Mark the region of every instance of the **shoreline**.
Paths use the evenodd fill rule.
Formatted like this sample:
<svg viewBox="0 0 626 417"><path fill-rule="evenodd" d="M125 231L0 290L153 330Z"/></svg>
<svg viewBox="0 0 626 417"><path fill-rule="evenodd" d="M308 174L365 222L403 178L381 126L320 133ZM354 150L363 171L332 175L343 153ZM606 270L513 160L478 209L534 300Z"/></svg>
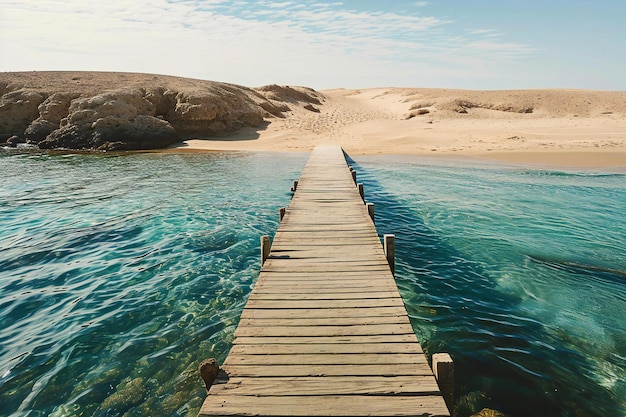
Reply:
<svg viewBox="0 0 626 417"><path fill-rule="evenodd" d="M493 151L481 150L469 152L458 151L430 152L399 152L392 149L388 151L366 152L351 149L348 145L345 149L350 156L385 157L407 159L452 160L476 162L486 166L493 165L509 165L522 166L539 169L581 169L585 170L602 169L608 169L618 172L626 172L626 151L576 149L566 150L531 150ZM193 153L216 152L266 152L307 153L311 151L303 148L284 148L273 146L260 146L256 144L228 141L192 139L174 145L170 148L154 151L171 153L176 152Z"/></svg>

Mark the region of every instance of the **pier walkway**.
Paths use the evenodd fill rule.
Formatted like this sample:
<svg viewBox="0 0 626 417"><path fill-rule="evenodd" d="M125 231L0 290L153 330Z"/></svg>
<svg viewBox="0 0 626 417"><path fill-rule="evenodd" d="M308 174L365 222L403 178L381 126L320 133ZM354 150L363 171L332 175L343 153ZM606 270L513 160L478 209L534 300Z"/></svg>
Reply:
<svg viewBox="0 0 626 417"><path fill-rule="evenodd" d="M212 386L199 415L206 416L449 416L443 397L411 326L375 228L361 197L339 146L317 146L301 175L295 194L275 235L269 256L263 265L257 282L243 311L232 348L222 368L228 375L227 380L218 381Z"/></svg>

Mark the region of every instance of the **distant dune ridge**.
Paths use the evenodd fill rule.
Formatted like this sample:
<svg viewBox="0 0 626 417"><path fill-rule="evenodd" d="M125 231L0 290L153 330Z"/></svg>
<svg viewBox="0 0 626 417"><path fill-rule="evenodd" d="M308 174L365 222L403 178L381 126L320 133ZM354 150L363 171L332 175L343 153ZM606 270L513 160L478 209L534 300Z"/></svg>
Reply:
<svg viewBox="0 0 626 417"><path fill-rule="evenodd" d="M348 152L355 154L398 154L479 156L505 160L592 166L626 165L626 92L545 89L541 90L486 91L414 88L383 88L356 90L335 89L318 92L309 88L272 85L254 89L230 84L149 74L85 72L25 72L0 74L0 141L12 146L22 142L37 144L42 148L62 148L106 150L149 149L175 146L186 149L309 151L320 142L341 143Z"/></svg>

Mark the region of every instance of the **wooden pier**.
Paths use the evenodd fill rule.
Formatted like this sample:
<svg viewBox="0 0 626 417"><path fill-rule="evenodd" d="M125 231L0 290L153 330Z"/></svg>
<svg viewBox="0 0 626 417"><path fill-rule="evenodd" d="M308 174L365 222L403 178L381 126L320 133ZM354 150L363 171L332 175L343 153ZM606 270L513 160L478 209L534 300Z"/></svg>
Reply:
<svg viewBox="0 0 626 417"><path fill-rule="evenodd" d="M227 377L221 376L211 388L199 415L206 416L450 416L443 397L411 326L373 222L339 146L319 146L313 151L298 183L291 203L285 212L255 286L243 311L232 348L222 368Z"/></svg>

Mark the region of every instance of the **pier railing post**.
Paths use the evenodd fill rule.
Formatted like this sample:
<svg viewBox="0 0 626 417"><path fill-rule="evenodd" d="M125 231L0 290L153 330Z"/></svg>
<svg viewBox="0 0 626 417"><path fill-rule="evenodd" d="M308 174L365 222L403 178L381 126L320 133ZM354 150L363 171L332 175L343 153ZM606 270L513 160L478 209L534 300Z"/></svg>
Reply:
<svg viewBox="0 0 626 417"><path fill-rule="evenodd" d="M366 205L368 213L371 218L374 223L375 221L375 210L374 203L367 203Z"/></svg>
<svg viewBox="0 0 626 417"><path fill-rule="evenodd" d="M363 201L365 201L364 192L364 184L362 183L358 183L357 185L358 191Z"/></svg>
<svg viewBox="0 0 626 417"><path fill-rule="evenodd" d="M355 184L357 184L357 176L356 171L352 168L350 168L350 173L351 171L352 178Z"/></svg>
<svg viewBox="0 0 626 417"><path fill-rule="evenodd" d="M286 209L285 207L281 207L279 210L279 215L280 221L282 221L286 213Z"/></svg>
<svg viewBox="0 0 626 417"><path fill-rule="evenodd" d="M298 184L298 180L294 180L293 183L293 185L291 189L291 192L295 192L297 189Z"/></svg>
<svg viewBox="0 0 626 417"><path fill-rule="evenodd" d="M261 245L261 265L263 265L269 256L270 252L270 237L266 235L260 237Z"/></svg>
<svg viewBox="0 0 626 417"><path fill-rule="evenodd" d="M395 235L391 234L384 234L384 251L392 274L395 275Z"/></svg>
<svg viewBox="0 0 626 417"><path fill-rule="evenodd" d="M432 355L432 369L438 383L440 390L449 409L451 410L454 404L454 364L451 356L447 353L437 353Z"/></svg>

